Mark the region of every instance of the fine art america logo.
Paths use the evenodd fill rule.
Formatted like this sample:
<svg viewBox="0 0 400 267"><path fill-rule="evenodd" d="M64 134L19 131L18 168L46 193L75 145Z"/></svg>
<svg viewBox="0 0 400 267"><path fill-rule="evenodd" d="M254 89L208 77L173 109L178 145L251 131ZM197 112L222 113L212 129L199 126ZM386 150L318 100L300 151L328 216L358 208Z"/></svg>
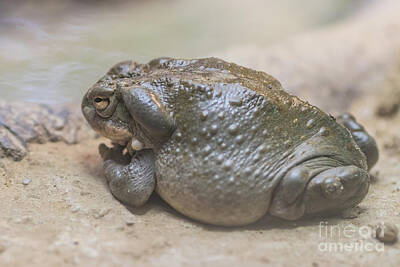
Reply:
<svg viewBox="0 0 400 267"><path fill-rule="evenodd" d="M319 233L320 241L318 245L318 250L321 252L333 253L342 252L373 252L371 251L384 252L384 244L380 242L375 242L372 238L376 237L376 231L373 227L365 225L366 226L356 226L352 224L344 225L329 225L327 221L321 221L319 225Z"/></svg>

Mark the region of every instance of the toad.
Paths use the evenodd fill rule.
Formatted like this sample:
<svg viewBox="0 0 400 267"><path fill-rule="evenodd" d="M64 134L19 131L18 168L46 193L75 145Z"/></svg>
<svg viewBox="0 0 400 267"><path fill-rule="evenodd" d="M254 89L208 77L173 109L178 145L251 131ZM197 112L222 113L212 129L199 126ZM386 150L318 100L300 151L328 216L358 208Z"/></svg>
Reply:
<svg viewBox="0 0 400 267"><path fill-rule="evenodd" d="M154 191L173 208L192 219L211 224L228 226L245 225L256 221L267 214L289 220L295 220L309 215L337 213L358 204L367 194L370 182L368 171L378 160L378 152L376 142L350 114L345 114L337 118L325 113L316 107L283 90L281 84L270 75L215 58L186 60L167 58L159 58L144 64L127 61L117 64L87 91L82 103L82 112L92 128L112 141L114 145L110 148L102 144L99 149L104 162L104 171L111 193L123 203L134 206L143 206Z"/></svg>

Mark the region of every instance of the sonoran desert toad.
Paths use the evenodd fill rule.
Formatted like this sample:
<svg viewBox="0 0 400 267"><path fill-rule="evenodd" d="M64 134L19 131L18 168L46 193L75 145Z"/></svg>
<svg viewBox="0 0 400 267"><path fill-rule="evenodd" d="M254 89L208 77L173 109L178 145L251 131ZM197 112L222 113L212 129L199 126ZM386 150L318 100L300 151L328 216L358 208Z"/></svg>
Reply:
<svg viewBox="0 0 400 267"><path fill-rule="evenodd" d="M135 206L143 205L154 191L179 212L193 219L212 224L229 226L250 224L266 214L293 221L306 215L332 214L357 205L367 194L370 181L368 171L378 160L378 151L375 141L351 115L345 114L337 119L315 107L284 91L278 81L264 72L256 71L214 58L187 60L160 58L143 65L128 60L115 65L108 73L89 89L83 99L82 106L83 113L91 127L114 142L114 147L109 148L102 144L99 149L104 161L105 175L114 196L124 203Z"/></svg>

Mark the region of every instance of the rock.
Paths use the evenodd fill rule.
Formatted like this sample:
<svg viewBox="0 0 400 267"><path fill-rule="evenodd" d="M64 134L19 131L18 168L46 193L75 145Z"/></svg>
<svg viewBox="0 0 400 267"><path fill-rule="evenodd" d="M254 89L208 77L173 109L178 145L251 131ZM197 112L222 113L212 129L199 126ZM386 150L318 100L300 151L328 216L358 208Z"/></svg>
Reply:
<svg viewBox="0 0 400 267"><path fill-rule="evenodd" d="M93 216L95 219L99 219L104 217L110 213L111 211L111 209L109 208L101 208L103 209L98 210L100 209L93 209L92 212Z"/></svg>
<svg viewBox="0 0 400 267"><path fill-rule="evenodd" d="M71 206L70 210L72 213L76 213L80 211L80 206L78 205L75 205Z"/></svg>
<svg viewBox="0 0 400 267"><path fill-rule="evenodd" d="M1 125L1 120L0 122L0 157L10 157L17 161L22 160L27 154L27 144L12 133L8 128L3 125Z"/></svg>
<svg viewBox="0 0 400 267"><path fill-rule="evenodd" d="M387 222L383 222L375 225L375 238L382 242L387 243L393 243L397 241L398 235L398 229L396 225L392 223Z"/></svg>
<svg viewBox="0 0 400 267"><path fill-rule="evenodd" d="M134 215L132 214L125 217L125 222L127 226L131 226L135 224L136 223L136 219Z"/></svg>
<svg viewBox="0 0 400 267"><path fill-rule="evenodd" d="M75 144L86 138L94 138L98 136L94 131L89 128L81 114L80 107L76 106L53 106L42 104L16 102L12 103L0 102L0 157L9 157L17 161L22 160L27 154L29 150L28 143L38 143L43 144L47 142L54 142L61 141L70 144Z"/></svg>

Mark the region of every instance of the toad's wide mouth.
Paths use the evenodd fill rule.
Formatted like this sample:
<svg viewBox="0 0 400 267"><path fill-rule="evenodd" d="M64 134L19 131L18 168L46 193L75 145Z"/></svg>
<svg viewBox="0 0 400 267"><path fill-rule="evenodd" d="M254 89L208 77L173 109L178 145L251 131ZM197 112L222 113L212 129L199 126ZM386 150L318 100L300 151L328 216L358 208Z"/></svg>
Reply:
<svg viewBox="0 0 400 267"><path fill-rule="evenodd" d="M91 103L88 97L87 98L88 93L83 97L82 108L82 112L91 127L98 133L112 141L112 142L124 147L132 156L135 150L136 151L143 149L146 145L141 141L134 137L134 136L130 129L128 122L123 121L114 114L112 114L108 117L101 116L96 110L96 109Z"/></svg>
<svg viewBox="0 0 400 267"><path fill-rule="evenodd" d="M133 139L133 136L129 129L128 123L126 123L112 116L109 118L103 118L98 115L94 107L87 105L82 105L82 112L85 118L94 131L98 132L101 135L109 139L113 142L121 145L125 145Z"/></svg>

